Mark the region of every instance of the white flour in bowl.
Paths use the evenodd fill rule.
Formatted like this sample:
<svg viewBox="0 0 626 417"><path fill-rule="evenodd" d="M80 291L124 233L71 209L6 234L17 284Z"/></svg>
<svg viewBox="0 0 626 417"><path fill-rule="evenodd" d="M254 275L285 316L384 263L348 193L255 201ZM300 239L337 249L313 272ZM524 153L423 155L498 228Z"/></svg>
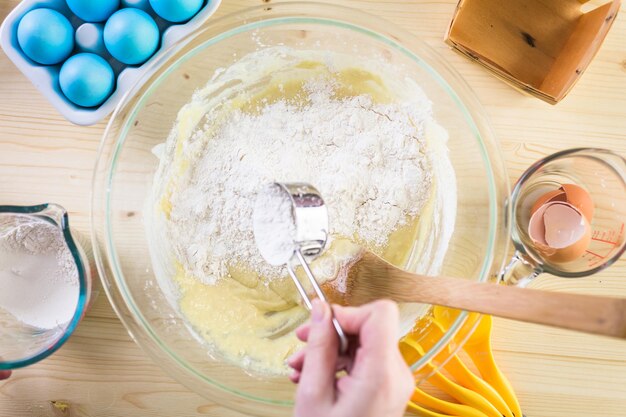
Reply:
<svg viewBox="0 0 626 417"><path fill-rule="evenodd" d="M258 114L234 110L225 122L216 126L219 116L208 114L204 126L197 130L183 147L192 162L187 175L181 178L171 198L170 227L171 240L182 264L196 276L209 284L226 275L229 265L236 263L252 269L268 279L284 275L281 268L269 265L260 255L254 240L252 222L253 207L257 192L265 184L272 182L307 182L315 186L325 198L329 213L331 235L353 238L375 248L384 248L390 234L417 214L431 195L432 182L429 158L423 137L423 124L430 116L430 102L403 104L376 104L366 95L336 99L332 83L319 81L304 84L309 102L305 104L294 104L281 100L263 107Z"/></svg>

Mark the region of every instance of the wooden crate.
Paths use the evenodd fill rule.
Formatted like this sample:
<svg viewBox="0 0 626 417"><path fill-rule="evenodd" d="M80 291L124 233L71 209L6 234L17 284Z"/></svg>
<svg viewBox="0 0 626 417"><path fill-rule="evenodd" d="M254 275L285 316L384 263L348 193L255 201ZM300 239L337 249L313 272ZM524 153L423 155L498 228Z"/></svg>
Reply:
<svg viewBox="0 0 626 417"><path fill-rule="evenodd" d="M599 49L615 18L620 6L620 0L613 0L586 12L582 11L584 0L460 0L444 40L459 52L480 63L513 86L554 105L564 98L585 70Z"/></svg>

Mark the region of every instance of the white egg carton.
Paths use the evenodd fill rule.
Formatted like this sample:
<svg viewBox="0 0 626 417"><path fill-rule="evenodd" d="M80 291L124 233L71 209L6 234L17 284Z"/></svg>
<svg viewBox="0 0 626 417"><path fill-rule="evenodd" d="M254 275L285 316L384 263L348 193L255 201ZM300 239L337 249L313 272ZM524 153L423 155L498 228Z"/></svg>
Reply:
<svg viewBox="0 0 626 417"><path fill-rule="evenodd" d="M22 17L31 10L44 7L56 10L67 17L75 29L84 22L71 12L67 5L65 0L24 0L7 16L0 28L0 45L6 54L13 62L29 79L33 84L66 119L78 125L91 125L100 121L112 112L127 91L131 89L144 74L151 75L157 68L149 68L151 63L163 57L169 48L188 34L201 26L217 9L222 0L208 0L200 11L188 22L181 24L173 24L159 18L155 19L159 28L161 36L161 42L160 47L152 57L140 66L128 66L114 60L109 56L103 57L110 62L117 76L115 89L111 96L98 107L88 108L78 106L69 101L61 91L58 81L61 64L50 66L44 66L36 63L23 54L17 40L17 27Z"/></svg>

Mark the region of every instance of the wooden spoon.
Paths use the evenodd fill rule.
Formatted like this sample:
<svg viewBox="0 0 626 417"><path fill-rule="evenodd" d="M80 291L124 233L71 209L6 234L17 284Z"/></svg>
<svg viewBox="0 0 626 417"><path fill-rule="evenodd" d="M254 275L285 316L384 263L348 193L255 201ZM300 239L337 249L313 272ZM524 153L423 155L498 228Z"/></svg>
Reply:
<svg viewBox="0 0 626 417"><path fill-rule="evenodd" d="M363 251L359 258L347 266L345 271L333 282L333 298L343 304L354 305L361 305L377 299L387 298L398 302L419 302L478 312L510 319L626 339L626 299L587 295L551 292L477 282L456 278L423 276L404 271L390 264L371 252Z"/></svg>

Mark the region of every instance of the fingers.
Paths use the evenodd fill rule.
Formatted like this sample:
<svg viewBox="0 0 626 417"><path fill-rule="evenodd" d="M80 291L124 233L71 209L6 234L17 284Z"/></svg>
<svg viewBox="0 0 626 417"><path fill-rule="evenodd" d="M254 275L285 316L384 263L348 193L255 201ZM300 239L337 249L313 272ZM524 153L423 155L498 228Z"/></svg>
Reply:
<svg viewBox="0 0 626 417"><path fill-rule="evenodd" d="M337 305L332 306L333 312L340 323L344 331L350 334L357 335L367 320L372 318L372 313L378 311L379 315L381 309L389 308L393 309L392 302L384 300L369 304L359 307L345 307ZM307 341L310 328L310 323L306 323L296 328L295 333L299 340L305 342Z"/></svg>
<svg viewBox="0 0 626 417"><path fill-rule="evenodd" d="M310 325L311 324L307 323L298 327L295 331L297 338L305 343L308 339L308 337L310 330Z"/></svg>
<svg viewBox="0 0 626 417"><path fill-rule="evenodd" d="M398 373L399 389L399 395L402 399L406 399L405 403L407 403L415 389L416 383L415 379L410 369L402 359L399 366L400 370Z"/></svg>
<svg viewBox="0 0 626 417"><path fill-rule="evenodd" d="M293 383L298 384L301 376L301 372L297 370L296 370L290 374L289 377L289 378Z"/></svg>
<svg viewBox="0 0 626 417"><path fill-rule="evenodd" d="M392 392L389 388L396 385L395 378L396 373L408 372L401 356L397 345L398 311L396 304L389 301L380 301L358 308L335 308L335 315L346 331L351 334L358 333L359 343L354 356L354 362L349 375L339 380L337 386L343 405L347 406L351 401L356 401L364 395L371 395L385 393L391 398ZM401 370L400 365L406 368Z"/></svg>
<svg viewBox="0 0 626 417"><path fill-rule="evenodd" d="M0 371L0 380L3 380L9 378L11 374L11 371L6 371Z"/></svg>
<svg viewBox="0 0 626 417"><path fill-rule="evenodd" d="M388 351L392 346L396 348L397 340L397 332L399 317L397 305L394 302L386 300L381 300L359 307L347 307L335 306L333 310L344 331L354 335L358 334L361 347L367 351L384 352Z"/></svg>
<svg viewBox="0 0 626 417"><path fill-rule="evenodd" d="M372 315L376 315L377 322L385 321L383 319L395 319L397 322L398 312L397 306L393 301L387 300L379 300L374 302L357 307L344 306L334 305L333 309L335 316L340 322L345 331L351 334L358 334L363 326L372 319ZM398 324L393 322L393 325Z"/></svg>
<svg viewBox="0 0 626 417"><path fill-rule="evenodd" d="M294 370L294 374L302 371L304 363L306 356L306 349L302 349L294 354L287 360L287 364ZM352 357L342 356L337 359L337 362L335 368L335 373L343 370L347 370L349 371L352 365ZM292 380L294 382L298 382Z"/></svg>
<svg viewBox="0 0 626 417"><path fill-rule="evenodd" d="M316 299L311 322L298 328L295 335L307 344L306 348L292 356L287 362L294 370L289 379L299 384L297 393L295 415L306 415L305 410L316 410L316 415L330 415L333 410L338 411L337 415L400 415L413 389L412 375L403 360L397 345L398 311L396 304L389 301L380 301L360 307L347 307L333 306L333 313L346 333L354 339L350 344L350 354L338 358L338 340L331 322L332 313L328 305ZM347 369L349 374L337 378L337 370Z"/></svg>
<svg viewBox="0 0 626 417"><path fill-rule="evenodd" d="M287 361L287 365L297 371L301 371L303 366L306 353L306 349L302 349L294 354L290 357L289 357Z"/></svg>
<svg viewBox="0 0 626 417"><path fill-rule="evenodd" d="M333 312L347 334L361 334L361 345L365 345L366 350L384 351L391 346L396 346L396 331L398 319L397 306L392 301L381 301L359 307L349 307L333 306ZM302 371L306 351L302 349L287 360L288 365L297 371ZM311 331L311 323L306 323L296 329L295 333L301 341L307 342ZM335 370L351 369L353 362L352 358L340 358ZM351 348L357 348L357 343L351 342Z"/></svg>
<svg viewBox="0 0 626 417"><path fill-rule="evenodd" d="M297 401L303 406L314 406L318 403L330 404L334 398L335 367L337 362L338 352L338 340L331 322L331 313L329 305L319 300L314 300L305 358L299 381L301 382L297 393Z"/></svg>
<svg viewBox="0 0 626 417"><path fill-rule="evenodd" d="M354 379L348 375L338 379L336 383L337 389L340 393L344 393L354 391L352 387L354 383Z"/></svg>

